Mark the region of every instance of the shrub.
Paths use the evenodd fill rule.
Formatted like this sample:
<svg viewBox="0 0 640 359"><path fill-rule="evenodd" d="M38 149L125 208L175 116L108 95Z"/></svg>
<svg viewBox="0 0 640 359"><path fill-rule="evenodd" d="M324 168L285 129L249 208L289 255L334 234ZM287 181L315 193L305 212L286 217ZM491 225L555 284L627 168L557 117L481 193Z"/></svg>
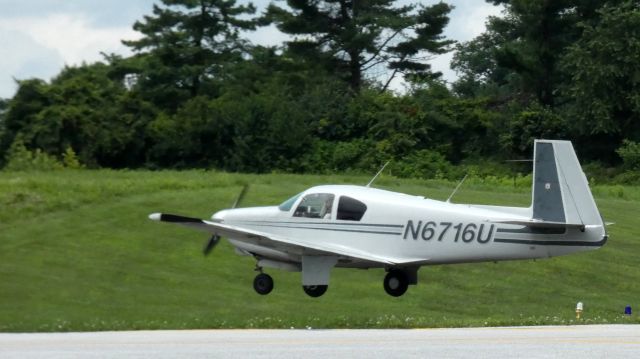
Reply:
<svg viewBox="0 0 640 359"><path fill-rule="evenodd" d="M76 169L84 168L84 167L80 162L74 150L73 150L69 145L63 154L63 158L62 163L63 164L65 168Z"/></svg>
<svg viewBox="0 0 640 359"><path fill-rule="evenodd" d="M406 156L399 161L391 164L391 171L395 176L402 177L408 177L428 179L439 178L447 178L458 177L454 168L445 158L443 155L435 151L425 149L418 151Z"/></svg>
<svg viewBox="0 0 640 359"><path fill-rule="evenodd" d="M624 164L624 168L628 170L640 170L640 143L624 139L622 146L616 150L618 154L622 159Z"/></svg>
<svg viewBox="0 0 640 359"><path fill-rule="evenodd" d="M24 144L22 140L18 137L12 144L7 153L5 170L10 171L21 171L44 170L55 170L63 168L62 164L59 161L38 149L34 151L29 151Z"/></svg>
<svg viewBox="0 0 640 359"><path fill-rule="evenodd" d="M628 171L623 173L616 176L612 182L613 183L632 185L636 185L640 184L640 171Z"/></svg>

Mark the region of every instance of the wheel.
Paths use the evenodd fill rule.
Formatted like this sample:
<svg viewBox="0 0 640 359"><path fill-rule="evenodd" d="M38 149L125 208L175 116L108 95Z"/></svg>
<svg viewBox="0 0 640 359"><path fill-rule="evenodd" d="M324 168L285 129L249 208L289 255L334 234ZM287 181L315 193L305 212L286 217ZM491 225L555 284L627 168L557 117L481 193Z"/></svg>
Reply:
<svg viewBox="0 0 640 359"><path fill-rule="evenodd" d="M253 283L253 287L258 294L264 295L269 294L272 290L274 285L272 277L267 274L261 273L256 276Z"/></svg>
<svg viewBox="0 0 640 359"><path fill-rule="evenodd" d="M392 296L397 297L403 295L406 291L408 287L408 281L407 277L405 273L399 270L390 270L387 274L384 279L384 288L387 293Z"/></svg>
<svg viewBox="0 0 640 359"><path fill-rule="evenodd" d="M323 295L327 290L328 286L326 285L320 285L304 286L303 284L303 289L307 295L311 296L312 297L319 297Z"/></svg>

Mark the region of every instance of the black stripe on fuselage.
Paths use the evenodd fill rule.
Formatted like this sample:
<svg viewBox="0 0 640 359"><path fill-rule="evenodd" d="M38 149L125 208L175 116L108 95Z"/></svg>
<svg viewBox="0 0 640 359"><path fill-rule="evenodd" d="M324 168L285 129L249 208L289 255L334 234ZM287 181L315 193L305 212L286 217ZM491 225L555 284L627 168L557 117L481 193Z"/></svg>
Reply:
<svg viewBox="0 0 640 359"><path fill-rule="evenodd" d="M404 228L404 225L388 224L357 223L325 222L309 222L287 221L252 221L246 220L244 221L235 221L235 223L248 223L271 224L279 224L277 225L286 224L292 224L313 225L350 226L378 227L399 228Z"/></svg>
<svg viewBox="0 0 640 359"><path fill-rule="evenodd" d="M596 247L600 247L604 245L608 240L608 236L604 235L602 240L595 242L580 241L552 240L526 240L522 239L502 238L494 238L494 243L524 244L529 245L540 245L563 246L575 246Z"/></svg>
<svg viewBox="0 0 640 359"><path fill-rule="evenodd" d="M277 222L266 222L259 224L253 224L254 226L265 227L285 228L298 229L310 229L314 230L337 231L342 232L365 233L372 234L395 235L401 235L401 232L387 232L379 231L361 230L340 228L322 227L300 226L290 226L282 224L278 224Z"/></svg>
<svg viewBox="0 0 640 359"><path fill-rule="evenodd" d="M519 229L503 228L498 228L497 231L499 233L508 233L529 234L566 234L566 227L547 228L543 227L524 227Z"/></svg>

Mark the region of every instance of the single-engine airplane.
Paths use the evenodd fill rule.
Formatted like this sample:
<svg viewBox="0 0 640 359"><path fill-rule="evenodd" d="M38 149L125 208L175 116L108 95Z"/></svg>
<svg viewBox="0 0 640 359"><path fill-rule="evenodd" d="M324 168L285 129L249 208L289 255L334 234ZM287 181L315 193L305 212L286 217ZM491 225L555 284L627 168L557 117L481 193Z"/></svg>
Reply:
<svg viewBox="0 0 640 359"><path fill-rule="evenodd" d="M608 240L606 229L571 143L557 140L536 140L534 144L532 205L526 208L452 203L362 186L328 185L314 187L292 197L278 206L228 209L217 212L208 220L158 213L149 215L152 220L179 224L208 232L212 235L205 247L205 255L218 243L221 237L226 237L238 254L255 257L258 272L253 284L256 292L264 296L273 290L273 279L262 270L266 267L301 272L303 289L309 296L318 297L326 292L332 267L359 268L384 268L387 273L383 282L385 291L392 296L402 296L410 285L416 285L418 268L425 265L544 258L600 248Z"/></svg>

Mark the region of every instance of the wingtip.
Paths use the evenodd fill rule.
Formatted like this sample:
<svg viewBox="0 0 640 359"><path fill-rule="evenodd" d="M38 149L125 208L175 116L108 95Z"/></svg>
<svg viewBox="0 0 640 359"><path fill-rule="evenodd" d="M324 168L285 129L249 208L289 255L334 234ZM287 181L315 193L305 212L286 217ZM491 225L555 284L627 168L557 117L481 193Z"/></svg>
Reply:
<svg viewBox="0 0 640 359"><path fill-rule="evenodd" d="M162 214L160 213L153 213L148 216L150 220L157 221L161 221Z"/></svg>

